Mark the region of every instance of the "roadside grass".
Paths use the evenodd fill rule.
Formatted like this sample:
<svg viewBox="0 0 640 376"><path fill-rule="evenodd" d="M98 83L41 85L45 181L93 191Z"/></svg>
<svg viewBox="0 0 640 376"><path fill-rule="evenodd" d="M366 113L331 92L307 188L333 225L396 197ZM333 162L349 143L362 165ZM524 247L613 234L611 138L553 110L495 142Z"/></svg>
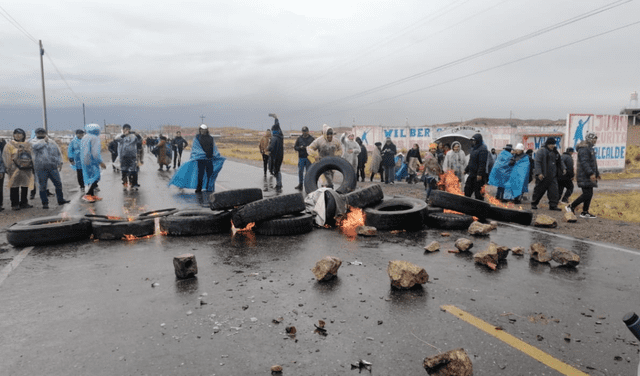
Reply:
<svg viewBox="0 0 640 376"><path fill-rule="evenodd" d="M618 193L607 193L599 194L594 189L594 196L590 208L590 212L596 215L607 219L640 223L640 193L633 191ZM580 193L572 195L572 199L577 198Z"/></svg>
<svg viewBox="0 0 640 376"><path fill-rule="evenodd" d="M620 173L608 173L602 174L602 180L614 180L621 179L640 178L640 146L634 145L630 145L627 150L626 154L625 167L625 171Z"/></svg>

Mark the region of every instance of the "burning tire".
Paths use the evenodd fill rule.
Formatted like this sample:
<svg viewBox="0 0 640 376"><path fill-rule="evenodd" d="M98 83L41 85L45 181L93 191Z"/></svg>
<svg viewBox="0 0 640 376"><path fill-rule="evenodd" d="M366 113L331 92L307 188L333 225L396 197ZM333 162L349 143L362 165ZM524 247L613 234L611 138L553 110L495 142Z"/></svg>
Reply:
<svg viewBox="0 0 640 376"><path fill-rule="evenodd" d="M363 208L374 205L382 201L384 197L384 194L382 188L379 184L375 184L363 189L357 190L346 195L347 204L352 207Z"/></svg>
<svg viewBox="0 0 640 376"><path fill-rule="evenodd" d="M432 228L447 229L466 229L472 224L474 220L472 216L463 214L449 213L429 213L425 222L427 226Z"/></svg>
<svg viewBox="0 0 640 376"><path fill-rule="evenodd" d="M198 209L192 210L180 210L174 214L161 218L159 222L161 231L166 231L168 236L190 236L210 234L229 232L231 228L231 211L218 212L214 212Z"/></svg>
<svg viewBox="0 0 640 376"><path fill-rule="evenodd" d="M225 210L232 209L239 206L262 199L263 197L262 190L258 188L248 188L246 189L238 189L213 193L209 196L209 206L211 210Z"/></svg>
<svg viewBox="0 0 640 376"><path fill-rule="evenodd" d="M481 221L488 217L491 205L487 202L474 199L466 196L449 193L445 191L433 190L429 198L430 205L459 212L472 216L478 217Z"/></svg>
<svg viewBox="0 0 640 376"><path fill-rule="evenodd" d="M256 223L253 229L257 234L266 235L273 235L277 236L282 235L296 235L310 232L313 228L313 217L309 213L302 213L290 214L278 218L257 222Z"/></svg>
<svg viewBox="0 0 640 376"><path fill-rule="evenodd" d="M340 186L335 190L339 193L344 194L348 193L354 190L357 184L356 174L354 168L344 159L340 157L326 157L311 165L305 177L304 185L306 193L308 194L318 189L317 183L322 174L331 170L338 170L343 176L343 180Z"/></svg>
<svg viewBox="0 0 640 376"><path fill-rule="evenodd" d="M492 206L489 211L488 218L500 221L509 222L525 225L530 225L533 219L533 213L530 211L523 211L515 209L503 208L502 207Z"/></svg>
<svg viewBox="0 0 640 376"><path fill-rule="evenodd" d="M132 221L122 222L106 222L94 221L91 226L94 238L101 240L111 240L124 239L128 235L137 237L141 237L154 234L155 230L155 221L154 217L149 219L137 219Z"/></svg>
<svg viewBox="0 0 640 376"><path fill-rule="evenodd" d="M79 240L88 239L91 234L91 221L82 217L65 217L59 216L44 217L17 222L7 229L7 239L9 243L16 247L20 247L51 244L57 244Z"/></svg>
<svg viewBox="0 0 640 376"><path fill-rule="evenodd" d="M302 195L298 193L290 194L267 198L249 203L236 210L232 217L233 225L237 228L243 228L252 222L258 222L283 216L289 214L298 213L305 210L305 204Z"/></svg>
<svg viewBox="0 0 640 376"><path fill-rule="evenodd" d="M161 217L171 215L179 211L175 208L168 208L166 209L161 209L153 211L142 213L137 216L138 219L149 219Z"/></svg>
<svg viewBox="0 0 640 376"><path fill-rule="evenodd" d="M121 222L127 222L128 220L127 218L121 217L110 216L93 214L85 214L85 218L86 218L91 221L106 222L110 222L114 223Z"/></svg>
<svg viewBox="0 0 640 376"><path fill-rule="evenodd" d="M416 231L422 229L424 218L426 214L427 206L426 202L418 199L408 198L393 198L383 201L374 207L365 209L366 221L366 225L375 227L379 230L399 230L403 229L411 231Z"/></svg>

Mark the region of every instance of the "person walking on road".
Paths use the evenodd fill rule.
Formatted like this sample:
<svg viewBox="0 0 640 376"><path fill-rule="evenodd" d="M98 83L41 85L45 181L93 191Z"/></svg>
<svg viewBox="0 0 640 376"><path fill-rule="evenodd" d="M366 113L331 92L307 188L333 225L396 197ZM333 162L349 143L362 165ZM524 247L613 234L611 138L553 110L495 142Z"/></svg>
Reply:
<svg viewBox="0 0 640 376"><path fill-rule="evenodd" d="M371 167L370 165L371 173L370 180L372 183L375 174L380 174L381 182L382 184L384 181L384 172L382 164L382 159L381 152L382 142L375 142L375 148L373 149Z"/></svg>
<svg viewBox="0 0 640 376"><path fill-rule="evenodd" d="M508 164L512 167L509 178L505 185L504 199L509 200L513 200L514 203L519 204L521 201L523 193L528 192L530 161L528 155L524 153L524 146L522 143L518 143L514 149L514 153Z"/></svg>
<svg viewBox="0 0 640 376"><path fill-rule="evenodd" d="M311 163L308 158L307 147L313 142L315 138L309 134L309 130L308 127L304 126L301 131L302 131L302 135L297 138L294 146L294 150L298 152L298 170L299 184L294 188L297 190L302 190L303 187L305 171L307 171L311 165Z"/></svg>
<svg viewBox="0 0 640 376"><path fill-rule="evenodd" d="M578 187L582 188L582 194L574 201L565 208L568 212L574 213L576 208L583 203L582 211L579 217L591 219L597 217L590 213L589 210L593 194L593 188L598 186L597 180L601 179L598 168L594 147L597 141L597 135L594 133L588 133L585 138L585 141L580 142L576 147L578 155L576 179Z"/></svg>
<svg viewBox="0 0 640 376"><path fill-rule="evenodd" d="M334 156L342 151L340 142L333 137L334 133L332 128L326 124L323 124L323 136L316 139L307 147L307 151L310 155L317 151L318 155L318 161L326 157L330 157ZM333 171L325 171L323 175L326 181L325 186L329 188L333 188Z"/></svg>
<svg viewBox="0 0 640 376"><path fill-rule="evenodd" d="M534 172L536 183L533 194L531 205L531 209L536 209L540 201L546 192L549 200L549 210L556 211L562 210L557 206L559 201L558 186L557 177L567 171L556 148L556 137L548 137L544 146L537 151L534 162Z"/></svg>
<svg viewBox="0 0 640 376"><path fill-rule="evenodd" d="M420 165L423 163L419 146L416 142L411 149L407 152L406 159L408 174L407 183L412 184L419 182L417 176L419 164Z"/></svg>
<svg viewBox="0 0 640 376"><path fill-rule="evenodd" d="M79 129L75 131L75 136L69 144L67 150L67 155L72 169L76 171L77 180L80 187L81 192L84 193L85 191L85 187L82 170L82 165L80 157L81 141L85 134L84 130Z"/></svg>
<svg viewBox="0 0 640 376"><path fill-rule="evenodd" d="M356 181L361 180L359 181L365 182L365 166L368 160L368 152L365 146L364 146L360 137L356 137L356 142L360 146L360 151L358 154L358 163L356 173Z"/></svg>
<svg viewBox="0 0 640 376"><path fill-rule="evenodd" d="M199 193L203 190L210 192L215 192L215 181L226 159L220 155L215 143L214 139L209 133L207 125L203 124L199 126L199 133L193 140L190 159L177 170L168 185L174 185L180 188L186 188L195 189L195 193Z"/></svg>
<svg viewBox="0 0 640 376"><path fill-rule="evenodd" d="M512 144L507 144L498 156L496 157L493 168L489 174L488 184L497 187L495 199L504 200L504 196L505 186L510 178L512 167L514 166L509 163L512 158Z"/></svg>
<svg viewBox="0 0 640 376"><path fill-rule="evenodd" d="M112 167L113 171L118 171L119 169L117 168L115 163L118 157L118 144L114 138L108 145L108 151L110 152L111 156Z"/></svg>
<svg viewBox="0 0 640 376"><path fill-rule="evenodd" d="M52 140L47 137L47 131L43 128L36 128L36 138L31 141L33 153L33 159L34 171L37 177L39 184L39 193L43 209L49 209L49 203L46 186L47 187L48 180L51 180L55 188L58 205L63 205L70 202L64 198L61 179L59 171L62 169L62 154L57 144Z"/></svg>
<svg viewBox="0 0 640 376"><path fill-rule="evenodd" d="M7 186L10 191L10 196L11 206L13 210L32 208L33 206L29 204L27 198L28 190L34 188L33 160L32 155L32 145L26 141L26 132L20 128L16 128L13 133L13 140L9 140L5 146L3 151L2 156L7 178Z"/></svg>
<svg viewBox="0 0 640 376"><path fill-rule="evenodd" d="M282 180L281 167L284 156L284 140L283 133L280 127L278 118L276 114L269 114L269 116L274 118L274 124L272 127L272 136L269 145L267 149L269 153L269 168L270 174L276 178L276 187L275 185L276 192L282 192Z"/></svg>
<svg viewBox="0 0 640 376"><path fill-rule="evenodd" d="M573 179L575 175L574 170L574 163L572 155L574 153L574 149L569 146L561 156L563 162L566 169L566 173L559 176L558 179L559 193L560 201L567 204L569 203L569 199L573 192L574 188Z"/></svg>
<svg viewBox="0 0 640 376"><path fill-rule="evenodd" d="M342 147L342 153L341 157L346 160L353 166L354 172L357 170L358 162L358 156L360 152L360 147L355 140L355 135L352 133L346 133L346 132L341 135L340 140Z"/></svg>
<svg viewBox="0 0 640 376"><path fill-rule="evenodd" d="M396 145L392 141L390 137L387 137L384 145L381 150L382 160L382 164L384 168L384 178L385 184L394 184L395 174L395 156L397 152Z"/></svg>
<svg viewBox="0 0 640 376"><path fill-rule="evenodd" d="M131 131L131 126L128 124L124 124L122 128L122 133L115 137L114 141L118 143L118 153L120 160L120 167L123 187L125 191L130 187L131 189L138 190L140 186L138 183L138 170L139 172L138 161L143 164L143 158L139 154L143 153L142 142L141 136Z"/></svg>
<svg viewBox="0 0 640 376"><path fill-rule="evenodd" d="M97 124L89 124L85 127L86 133L81 142L81 153L80 158L82 165L84 183L90 186L86 193L82 198L83 201L92 203L103 199L94 195L101 176L100 168L105 170L106 166L103 162L101 155L101 142L99 137L100 131L100 126Z"/></svg>
<svg viewBox="0 0 640 376"><path fill-rule="evenodd" d="M157 162L159 166L158 171L162 171L165 166L167 171L170 169L171 161L171 152L172 152L170 143L168 143L165 136L161 136L158 144L153 148L152 152L157 158Z"/></svg>
<svg viewBox="0 0 640 376"><path fill-rule="evenodd" d="M259 148L262 157L263 163L263 167L264 177L268 176L267 175L269 163L269 153L267 149L270 143L272 135L271 130L267 129L264 136L260 139Z"/></svg>
<svg viewBox="0 0 640 376"><path fill-rule="evenodd" d="M182 166L181 165L181 157L184 149L188 146L188 142L181 136L181 132L177 130L176 137L172 140L173 158L173 165L174 171L176 168L176 162L178 167Z"/></svg>
<svg viewBox="0 0 640 376"><path fill-rule="evenodd" d="M491 157L487 148L483 141L483 137L480 133L476 133L471 137L472 148L468 163L465 169L465 174L469 174L465 184L464 191L465 197L471 197L472 193L477 200L485 200L481 191L483 186L487 183L488 178L487 165L488 161L487 159Z"/></svg>
<svg viewBox="0 0 640 376"><path fill-rule="evenodd" d="M466 155L461 148L461 143L455 140L452 144L452 149L446 154L443 166L443 171L445 172L452 171L458 179L460 183L462 183L467 162L466 159Z"/></svg>

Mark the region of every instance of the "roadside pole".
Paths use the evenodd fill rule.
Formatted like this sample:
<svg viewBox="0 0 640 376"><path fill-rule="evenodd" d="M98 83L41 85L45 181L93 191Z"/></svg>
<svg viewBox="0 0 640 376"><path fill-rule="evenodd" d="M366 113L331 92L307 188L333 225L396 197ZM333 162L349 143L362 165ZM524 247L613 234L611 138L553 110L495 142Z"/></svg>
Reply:
<svg viewBox="0 0 640 376"><path fill-rule="evenodd" d="M44 78L43 59L44 51L41 40L39 40L40 57L41 73L42 88L43 110L43 121L44 129L48 132L47 122L46 109L45 83Z"/></svg>

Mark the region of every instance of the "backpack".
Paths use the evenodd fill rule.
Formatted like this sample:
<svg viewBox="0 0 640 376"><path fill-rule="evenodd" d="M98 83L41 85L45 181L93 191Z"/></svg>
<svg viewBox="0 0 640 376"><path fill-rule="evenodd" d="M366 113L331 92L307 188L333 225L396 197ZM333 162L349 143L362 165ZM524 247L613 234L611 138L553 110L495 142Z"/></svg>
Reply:
<svg viewBox="0 0 640 376"><path fill-rule="evenodd" d="M19 169L22 170L29 170L33 168L33 160L31 154L26 150L21 147L18 150L17 156L14 160L14 162Z"/></svg>

